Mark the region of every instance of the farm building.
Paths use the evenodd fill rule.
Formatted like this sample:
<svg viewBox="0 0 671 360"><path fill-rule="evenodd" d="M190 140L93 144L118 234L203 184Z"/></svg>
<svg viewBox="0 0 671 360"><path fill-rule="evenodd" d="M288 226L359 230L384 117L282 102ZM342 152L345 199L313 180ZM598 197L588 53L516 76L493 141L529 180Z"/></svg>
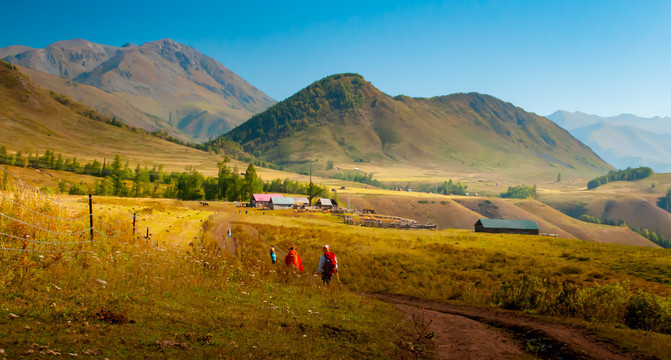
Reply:
<svg viewBox="0 0 671 360"><path fill-rule="evenodd" d="M251 198L250 199L250 207L258 208L261 207L268 207L270 201L272 197L283 197L283 195L281 194L252 194Z"/></svg>
<svg viewBox="0 0 671 360"><path fill-rule="evenodd" d="M333 207L333 205L330 199L322 198L320 198L317 203L316 205L317 207L322 209L323 210L332 209Z"/></svg>
<svg viewBox="0 0 671 360"><path fill-rule="evenodd" d="M294 200L293 198L285 197L272 197L269 203L269 207L271 210L286 209L291 209L294 204Z"/></svg>
<svg viewBox="0 0 671 360"><path fill-rule="evenodd" d="M307 208L310 204L309 205L309 200L305 197L300 197L298 198L294 198L294 203L293 208L296 209L303 209Z"/></svg>
<svg viewBox="0 0 671 360"><path fill-rule="evenodd" d="M533 235L539 235L539 228L535 221L531 220L517 220L495 219L479 219L475 224L475 232L500 233L526 234Z"/></svg>

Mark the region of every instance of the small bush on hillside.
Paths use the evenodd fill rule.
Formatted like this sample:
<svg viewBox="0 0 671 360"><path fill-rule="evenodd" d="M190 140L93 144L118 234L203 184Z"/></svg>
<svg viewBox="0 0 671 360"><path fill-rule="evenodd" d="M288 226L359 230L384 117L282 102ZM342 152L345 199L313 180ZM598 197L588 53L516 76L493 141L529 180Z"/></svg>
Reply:
<svg viewBox="0 0 671 360"><path fill-rule="evenodd" d="M630 297L626 308L627 312L624 318L625 324L631 328L671 334L671 301L655 295L640 292Z"/></svg>

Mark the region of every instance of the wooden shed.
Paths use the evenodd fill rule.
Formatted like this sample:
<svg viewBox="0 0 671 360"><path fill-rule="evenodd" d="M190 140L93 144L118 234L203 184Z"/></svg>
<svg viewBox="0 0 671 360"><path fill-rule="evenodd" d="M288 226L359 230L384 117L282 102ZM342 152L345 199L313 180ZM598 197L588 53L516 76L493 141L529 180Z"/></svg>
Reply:
<svg viewBox="0 0 671 360"><path fill-rule="evenodd" d="M500 233L520 234L537 235L540 233L539 227L535 221L531 220L517 220L495 219L479 219L475 224L475 232Z"/></svg>
<svg viewBox="0 0 671 360"><path fill-rule="evenodd" d="M322 209L323 210L329 210L333 208L333 205L330 199L322 198L321 198L317 201L316 205L317 207Z"/></svg>
<svg viewBox="0 0 671 360"><path fill-rule="evenodd" d="M294 200L293 198L285 197L272 197L269 203L269 207L271 210L286 209L291 209L294 204Z"/></svg>
<svg viewBox="0 0 671 360"><path fill-rule="evenodd" d="M258 208L261 207L268 207L270 201L272 197L283 197L283 195L281 194L252 194L251 198L250 199L250 207Z"/></svg>
<svg viewBox="0 0 671 360"><path fill-rule="evenodd" d="M297 197L299 198L294 198L294 202L293 207L295 209L304 209L310 205L309 202L309 200L305 197Z"/></svg>

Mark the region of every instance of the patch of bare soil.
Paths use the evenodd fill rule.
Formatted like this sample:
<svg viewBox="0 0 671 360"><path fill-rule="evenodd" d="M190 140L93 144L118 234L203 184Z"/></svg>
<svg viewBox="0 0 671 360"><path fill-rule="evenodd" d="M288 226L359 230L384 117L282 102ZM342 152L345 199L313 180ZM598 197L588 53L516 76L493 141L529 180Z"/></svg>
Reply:
<svg viewBox="0 0 671 360"><path fill-rule="evenodd" d="M425 307L427 314L427 321L434 320L429 329L437 334L434 338L436 357L440 359L512 359L531 355L543 359L602 359L606 360L631 359L645 359L642 355L627 353L613 345L594 339L580 330L564 325L550 322L517 312L450 304L434 301L430 301L403 295L375 295L375 297L390 303L410 317L414 314L416 319L421 312L421 307Z"/></svg>

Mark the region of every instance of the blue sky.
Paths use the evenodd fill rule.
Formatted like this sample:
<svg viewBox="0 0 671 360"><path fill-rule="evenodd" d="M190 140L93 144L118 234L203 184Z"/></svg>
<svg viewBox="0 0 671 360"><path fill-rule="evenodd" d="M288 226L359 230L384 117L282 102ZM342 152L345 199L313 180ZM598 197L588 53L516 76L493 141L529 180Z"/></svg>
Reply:
<svg viewBox="0 0 671 360"><path fill-rule="evenodd" d="M671 1L620 1L616 0L564 1L345 1L329 2L235 1L189 2L168 0L155 3L136 1L97 2L99 1L17 1L4 4L0 47L19 44L39 48L60 40L82 38L98 43L120 46L128 42L136 44L166 38L187 44L214 58L275 99L282 100L314 81L334 73L357 72L386 94L426 97L472 91L490 94L541 115L560 109L610 116L626 112L642 116L671 116Z"/></svg>

